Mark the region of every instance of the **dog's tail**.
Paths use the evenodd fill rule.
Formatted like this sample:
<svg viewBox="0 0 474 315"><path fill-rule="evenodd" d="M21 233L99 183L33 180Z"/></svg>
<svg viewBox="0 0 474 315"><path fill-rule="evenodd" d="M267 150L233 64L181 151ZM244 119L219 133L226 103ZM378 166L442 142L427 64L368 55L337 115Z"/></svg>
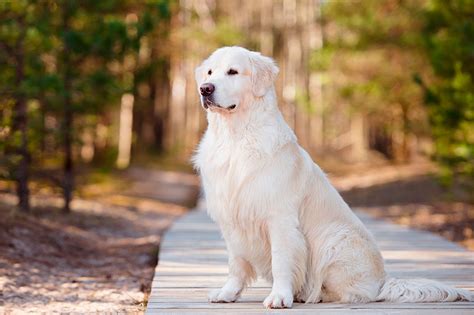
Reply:
<svg viewBox="0 0 474 315"><path fill-rule="evenodd" d="M424 279L398 279L388 277L383 285L377 298L378 301L397 302L442 302L465 301L473 301L474 299L473 295L470 291L449 286L436 281Z"/></svg>

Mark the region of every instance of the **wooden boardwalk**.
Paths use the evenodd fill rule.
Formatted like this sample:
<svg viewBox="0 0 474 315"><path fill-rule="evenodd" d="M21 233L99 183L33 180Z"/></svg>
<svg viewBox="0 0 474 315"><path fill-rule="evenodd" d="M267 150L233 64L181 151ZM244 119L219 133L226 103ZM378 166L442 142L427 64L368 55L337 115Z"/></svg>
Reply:
<svg viewBox="0 0 474 315"><path fill-rule="evenodd" d="M196 209L178 220L166 234L160 248L159 261L155 274L146 314L274 314L284 313L299 314L328 314L335 315L352 313L363 314L415 314L419 315L444 314L474 314L474 303L465 302L449 303L426 303L392 304L388 303L348 304L323 303L317 304L303 304L295 303L293 309L275 310L265 310L261 302L270 293L270 284L260 280L244 292L237 303L215 304L206 302L208 290L222 286L226 280L227 270L227 257L224 242L221 238L218 228L207 216L204 209ZM359 216L374 235L385 259L387 272L399 278L411 278L422 277L434 279L460 287L474 290L474 254L434 234L413 230L384 221L372 219L365 214L358 212Z"/></svg>

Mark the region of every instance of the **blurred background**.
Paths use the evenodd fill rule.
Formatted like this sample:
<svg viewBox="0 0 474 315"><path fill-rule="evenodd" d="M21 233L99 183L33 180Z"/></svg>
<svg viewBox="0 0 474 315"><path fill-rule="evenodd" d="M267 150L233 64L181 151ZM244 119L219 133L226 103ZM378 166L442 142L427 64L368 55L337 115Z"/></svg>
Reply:
<svg viewBox="0 0 474 315"><path fill-rule="evenodd" d="M236 44L275 58L281 70L277 83L279 105L288 124L295 130L301 144L326 171L351 205L370 208L376 215L393 217L400 222L436 231L453 240L473 242L474 114L474 0L333 0L263 0L259 1L177 0L0 0L0 197L11 220L30 220L22 214L33 211L42 218L57 208L62 214L91 208L85 201L105 195L100 209L111 206L137 208L138 200L110 199L112 192L128 190L130 196L147 191L161 201L177 202L191 207L198 182L188 177L164 176L155 169L192 172L188 161L207 124L197 93L194 78L194 68L218 47ZM170 184L192 186L192 197L174 197ZM54 216L53 222L69 223Z"/></svg>

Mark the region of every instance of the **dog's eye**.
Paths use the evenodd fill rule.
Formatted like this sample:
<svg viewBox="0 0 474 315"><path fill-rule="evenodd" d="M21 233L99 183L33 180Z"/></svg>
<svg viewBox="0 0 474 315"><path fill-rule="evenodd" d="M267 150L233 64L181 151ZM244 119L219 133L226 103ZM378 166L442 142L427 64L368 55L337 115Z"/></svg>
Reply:
<svg viewBox="0 0 474 315"><path fill-rule="evenodd" d="M212 74L212 70L211 69L208 71L208 75L211 75Z"/></svg>
<svg viewBox="0 0 474 315"><path fill-rule="evenodd" d="M237 71L233 69L229 69L227 73L229 75L234 75L238 74L238 71Z"/></svg>

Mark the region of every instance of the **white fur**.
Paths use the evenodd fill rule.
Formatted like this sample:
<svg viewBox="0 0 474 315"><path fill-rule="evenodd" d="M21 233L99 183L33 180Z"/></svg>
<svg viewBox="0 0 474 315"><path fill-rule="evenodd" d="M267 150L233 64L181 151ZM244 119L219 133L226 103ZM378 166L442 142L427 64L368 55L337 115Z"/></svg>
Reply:
<svg viewBox="0 0 474 315"><path fill-rule="evenodd" d="M194 165L201 175L209 214L219 225L227 245L229 256L229 279L222 289L212 292L209 297L211 302L233 302L257 276L262 276L273 283L271 294L264 300L264 306L272 308L291 307L294 299L311 303L326 302L362 303L382 300L403 302L471 300L469 291L457 289L429 280L399 280L386 277L381 255L371 235L330 183L322 171L299 145L293 132L285 122L279 110L273 85L278 69L271 59L239 47L224 47L213 53L196 71L198 87L203 83L213 83L216 88L214 101L222 108L207 108L208 128L194 157ZM229 68L237 69L240 74L231 76L227 74ZM225 109L232 104L238 105L234 110Z"/></svg>

